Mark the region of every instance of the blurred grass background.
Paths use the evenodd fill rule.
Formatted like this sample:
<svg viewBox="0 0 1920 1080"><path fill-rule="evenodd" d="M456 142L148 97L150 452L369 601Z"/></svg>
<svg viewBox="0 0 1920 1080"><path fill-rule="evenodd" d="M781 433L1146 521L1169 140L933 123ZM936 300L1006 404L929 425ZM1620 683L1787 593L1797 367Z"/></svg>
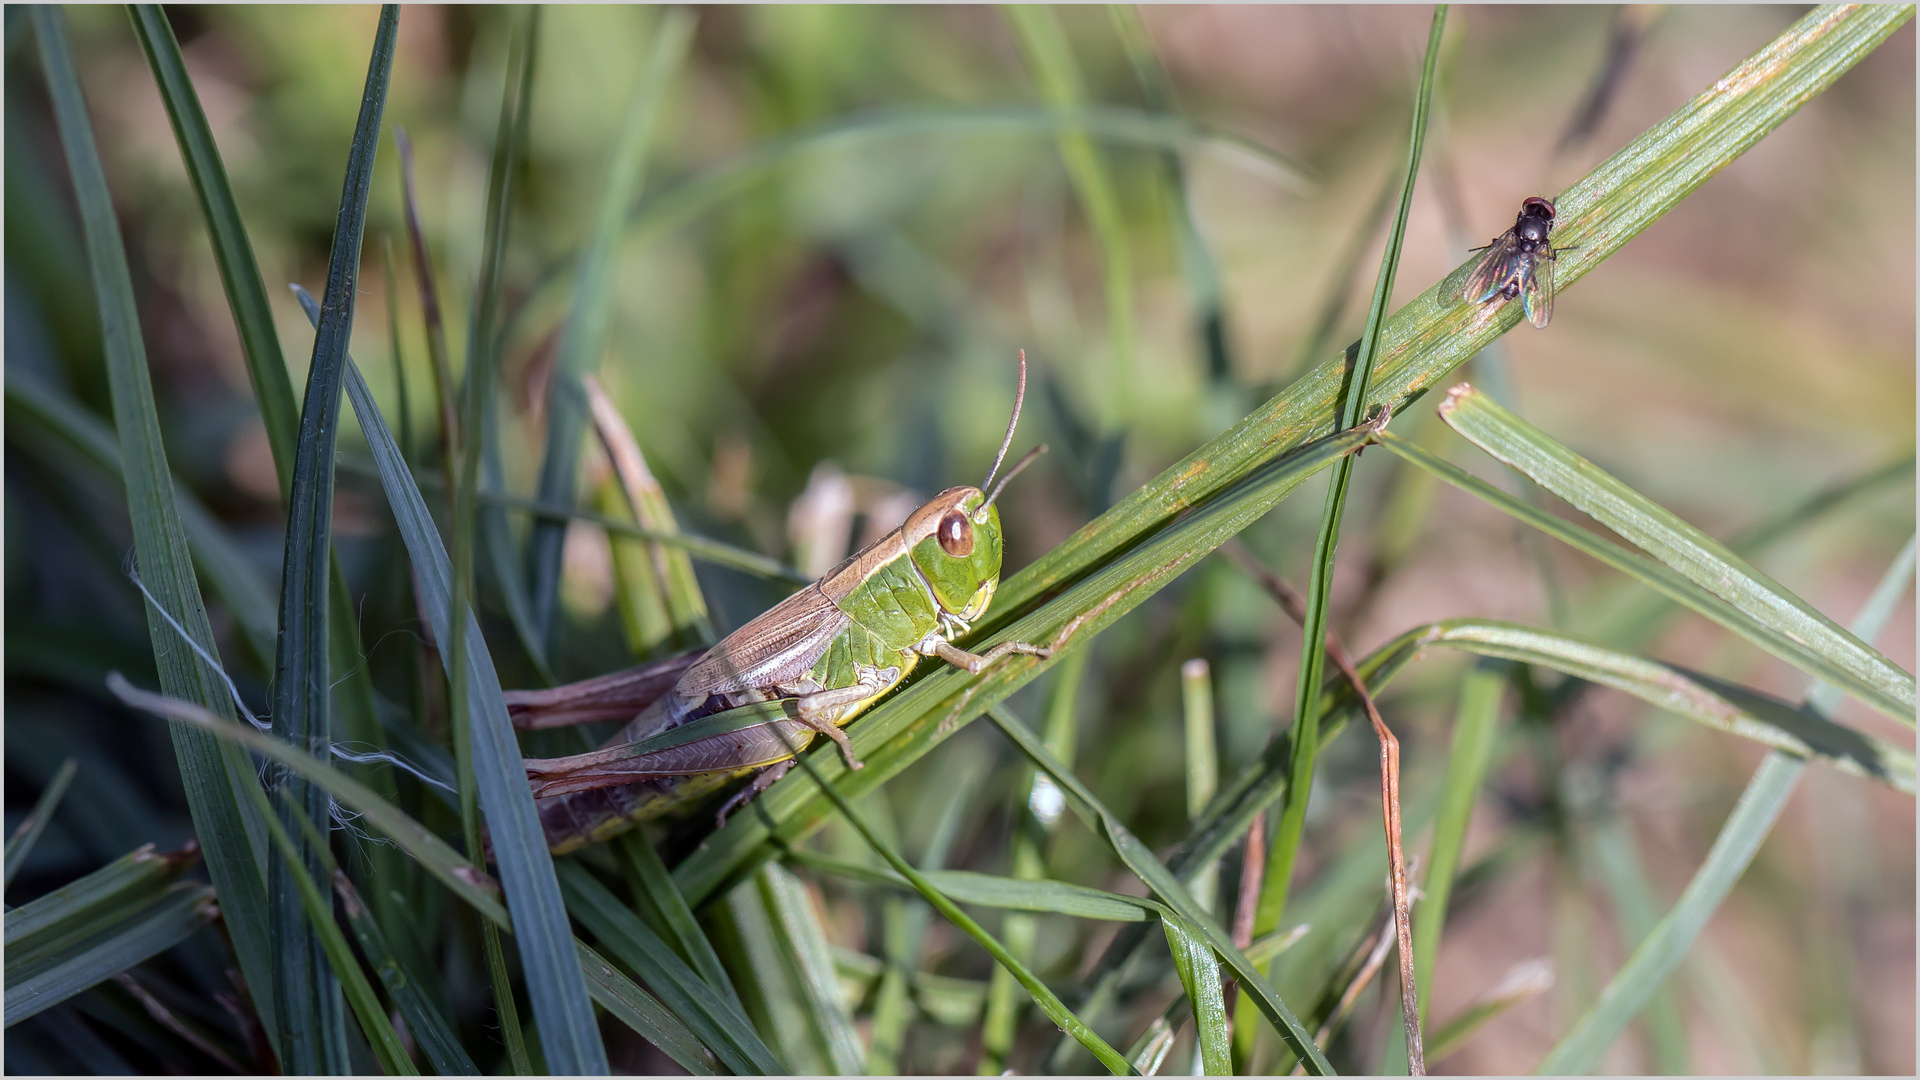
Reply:
<svg viewBox="0 0 1920 1080"><path fill-rule="evenodd" d="M1035 366L1021 440L1055 446L1005 497L1011 572L1358 334L1381 241L1376 196L1402 161L1405 107L1429 12L1401 7L1147 8L1138 13L1171 100L1157 102L1107 8L1058 8L1090 104L1165 108L1268 149L1264 159L1216 141L1183 152L1186 205L1156 150L1100 144L1123 227L1125 327L1113 319L1112 238L1097 230L1051 135L928 130L877 110L1034 105L1043 96L1017 34L994 8L780 7L703 8L653 139L639 219L615 247L613 318L601 373L687 529L800 563L788 516L821 462L835 462L868 497L977 482L1005 425L1016 348ZM1550 329L1509 334L1469 374L1533 422L1707 532L1724 538L1912 449L1915 420L1915 36L1911 25L1561 299ZM1624 959L1604 845L1624 826L1663 908L1699 863L1759 752L1604 691L1503 757L1474 816L1466 865L1518 838L1534 845L1457 894L1432 993L1435 1017L1454 1016L1522 960L1553 958L1553 990L1494 1019L1437 1068L1470 1073L1531 1069ZM1915 822L1911 799L1816 768L1673 985L1692 1071L1913 1072ZM66 756L81 761L74 788L9 895L15 904L150 841L178 848L190 830L160 729L106 702L104 673L153 671L123 505L10 415L6 463L7 825L10 832ZM1508 226L1522 196L1555 193L1781 31L1798 8L1455 7L1438 112L1407 235L1396 307ZM274 579L284 525L272 464L201 217L146 64L117 7L67 11L129 253L172 465ZM370 8L223 7L169 10L268 284L321 282L374 18ZM1079 775L1152 846L1186 833L1178 661L1203 656L1215 671L1220 755L1229 774L1289 721L1298 634L1243 575L1211 559L1099 639L1078 707ZM499 437L507 491L533 491L544 446L542 394L570 286L659 10L556 6L543 16L528 158L514 193ZM1604 570L1565 551L1524 543L1508 519L1445 488L1424 503L1384 452L1357 468L1332 618L1358 654L1423 621L1474 613L1596 634ZM503 8L408 7L386 117L414 140L419 200L457 359L479 266L486 170L511 23ZM7 13L5 360L110 417L76 216L24 20ZM343 438L334 530L377 686L404 701L415 616L398 605L405 566L357 433ZM908 853L926 849L959 769L980 770L946 865L1002 873L1024 772L996 734L969 729L887 790ZM1757 564L1838 621L1849 619L1914 525L1910 479L1850 503L1764 553ZM431 371L411 279L388 314L383 239L404 253L396 153L379 156L353 349L390 420L402 411L386 319L398 315L415 450L429 445ZM619 632L606 534L579 522L568 531L555 674L580 679L634 662ZM1300 869L1306 892L1363 836L1378 844L1373 743L1351 735L1325 748ZM1441 656L1411 669L1383 703L1402 740L1410 807L1443 770L1461 660ZM1692 617L1677 618L1650 654L1797 699L1803 678ZM1304 584L1320 502L1317 482L1245 534L1268 564ZM1044 850L1048 876L1127 892L1139 887L1086 830L1063 824ZM834 945L881 954L879 903L826 877L809 884ZM1066 980L1098 954L1111 927L1042 916L1033 967ZM920 1022L900 1062L907 1071L968 1071L979 1053L968 1029ZM785 587L701 565L721 633L765 609ZM989 960L937 918L925 929L924 968L984 980ZM1560 148L1623 27L1640 35L1597 124ZM1375 986L1349 1024L1346 1062L1373 1063L1398 1007ZM722 167L758 146L835 122L858 124L855 137L808 140L733 184ZM483 579L484 622L507 687L537 685ZM1608 1053L1606 1069L1633 1073L1671 1062L1656 1030L1635 1028ZM181 987L221 986L218 946L202 935L164 970ZM1428 401L1394 424L1485 476L1499 470L1436 430ZM302 379L312 332L290 296L275 307L294 378ZM1210 351L1194 260L1211 261L1225 319ZM1911 670L1915 619L1909 596L1878 646ZM1909 746L1912 733L1850 702L1839 718ZM1013 1064L1032 1069L1050 1042L1029 1022ZM262 701L266 671L233 663L243 694ZM819 843L855 859L861 843L836 824ZM454 1008L478 1032L481 1000Z"/></svg>

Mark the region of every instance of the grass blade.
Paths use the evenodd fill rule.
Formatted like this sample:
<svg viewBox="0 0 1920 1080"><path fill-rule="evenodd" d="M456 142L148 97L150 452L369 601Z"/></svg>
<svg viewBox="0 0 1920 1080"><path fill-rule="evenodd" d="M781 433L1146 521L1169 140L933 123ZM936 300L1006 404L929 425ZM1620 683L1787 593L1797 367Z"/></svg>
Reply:
<svg viewBox="0 0 1920 1080"><path fill-rule="evenodd" d="M581 255L557 358L546 394L547 437L538 490L540 502L561 506L574 504L577 468L586 421L586 404L581 379L596 369L604 352L611 311L614 254L621 238L620 225L641 188L648 152L663 98L690 45L695 19L682 9L666 9L659 22L650 54L637 80L625 125L616 146L587 250ZM535 516L527 542L532 616L535 632L550 640L559 584L562 548L567 522L563 517Z"/></svg>
<svg viewBox="0 0 1920 1080"><path fill-rule="evenodd" d="M43 789L33 808L7 840L4 855L4 878L0 880L0 892L9 887L16 874L31 852L62 799L78 768L77 760L68 757ZM8 925L10 945L12 924L10 912Z"/></svg>
<svg viewBox="0 0 1920 1080"><path fill-rule="evenodd" d="M631 1029L657 1047L693 1075L714 1075L705 1049L676 1017L584 943L576 941L577 952L593 999Z"/></svg>
<svg viewBox="0 0 1920 1080"><path fill-rule="evenodd" d="M474 772L508 906L514 913L515 939L529 986L543 989L531 995L549 1067L556 1071L605 1072L605 1057L594 1026L586 986L574 957L566 914L497 677L471 610L464 610L468 708L465 719L472 727ZM347 391L379 465L383 486L415 569L420 596L436 641L451 641L450 564L428 511L358 369L349 365Z"/></svg>
<svg viewBox="0 0 1920 1080"><path fill-rule="evenodd" d="M1302 629L1302 657L1296 684L1290 780L1271 844L1253 931L1261 936L1279 930L1304 828L1318 748L1320 683L1326 659L1326 611L1347 493L1355 459L1346 457L1334 465L1316 543ZM1436 64L1448 6L1435 5L1421 77L1416 92L1406 168L1395 215L1391 223L1364 330L1341 401L1339 427L1350 430L1362 421L1406 230L1425 139ZM1397 779L1397 745L1383 724L1377 730L1382 742L1383 808L1389 834L1398 830ZM1410 966L1402 979L1403 1012L1412 1074L1424 1075L1415 992ZM1412 963L1404 864L1396 860L1391 870L1397 923L1405 962ZM1257 1027L1245 1022L1239 1028L1240 1059L1251 1061ZM1400 837L1390 836L1390 852L1400 851Z"/></svg>
<svg viewBox="0 0 1920 1080"><path fill-rule="evenodd" d="M334 972L341 982L344 994L382 1067L388 1075L418 1075L376 994L337 924L329 899L307 872L297 847L276 814L264 818L270 833L298 889L301 902ZM280 792L299 821L313 850L325 853L327 843L296 803L289 787ZM322 861L331 864L330 854Z"/></svg>
<svg viewBox="0 0 1920 1080"><path fill-rule="evenodd" d="M1205 1075L1233 1075L1230 1047L1230 1024L1217 960L1202 935L1176 918L1163 918L1162 922L1181 982L1194 1014L1198 1055L1203 1065Z"/></svg>
<svg viewBox="0 0 1920 1080"><path fill-rule="evenodd" d="M884 843L845 797L825 780L812 760L797 756L796 761L821 792L882 858L907 881L944 917L982 945L1022 985L1045 1015L1095 1056L1101 1064L1118 1076L1133 1072L1130 1063L1089 1028L1058 997L996 939L929 882L928 878L910 865L889 845Z"/></svg>
<svg viewBox="0 0 1920 1080"><path fill-rule="evenodd" d="M1493 456L1534 480L1748 617L1739 624L1723 623L1775 656L1831 684L1842 687L1888 715L1912 726L1916 702L1914 677L1715 540L1691 526L1464 383L1452 390L1440 407L1440 415L1455 430Z"/></svg>
<svg viewBox="0 0 1920 1080"><path fill-rule="evenodd" d="M1263 976L1192 897L1177 875L1168 870L1120 821L1015 718L1002 707L995 706L988 713L995 725L1070 797L1070 803L1082 808L1122 862L1201 936L1238 978L1242 994L1253 1002L1313 1075L1329 1075L1333 1069L1290 1009L1269 986Z"/></svg>
<svg viewBox="0 0 1920 1080"><path fill-rule="evenodd" d="M1463 677L1439 810L1435 820L1424 888L1425 896L1416 909L1414 949L1422 1024L1431 995L1433 972L1450 896L1464 848L1469 820L1492 756L1507 677L1502 664L1481 662Z"/></svg>
<svg viewBox="0 0 1920 1080"><path fill-rule="evenodd" d="M353 930L361 952L375 970L424 1057L438 1075L476 1076L481 1074L448 1023L419 984L403 967L389 946L384 932L344 872L336 868L332 876L334 891L339 897L341 910Z"/></svg>
<svg viewBox="0 0 1920 1080"><path fill-rule="evenodd" d="M63 14L57 6L34 7L31 16L81 217L98 313L137 559L144 581L201 651L174 648L173 631L156 612L149 611L149 628L162 687L170 694L196 702L226 718L236 716L220 673L200 657L218 654L200 594L161 436L124 248L78 80L67 45ZM245 794L259 785L246 756L186 727L171 732L182 783L214 886L223 903L242 975L256 990L272 986L274 968L268 929L266 888L259 868L263 854L248 835L245 818L252 807ZM273 1029L274 1005L263 1000L260 1012Z"/></svg>
<svg viewBox="0 0 1920 1080"><path fill-rule="evenodd" d="M774 1075L785 1071L757 1034L744 1011L710 985L657 935L576 860L565 860L557 869L572 912L614 960L636 973L672 1015L729 1070L739 1075Z"/></svg>
<svg viewBox="0 0 1920 1080"><path fill-rule="evenodd" d="M1803 754L1774 750L1763 759L1703 862L1673 907L1639 945L1596 1002L1536 1068L1536 1074L1570 1074L1591 1071L1601 1055L1684 958L1697 937L1747 867L1790 797L1807 762ZM1914 578L1916 541L1910 537L1855 620L1854 633L1863 640L1873 640ZM1828 686L1816 683L1808 695L1809 712L1821 719L1837 705L1837 694Z"/></svg>
<svg viewBox="0 0 1920 1080"><path fill-rule="evenodd" d="M93 872L5 913L4 945L9 976L82 939L108 928L130 908L151 902L199 860L196 849L158 855L150 843Z"/></svg>
<svg viewBox="0 0 1920 1080"><path fill-rule="evenodd" d="M195 883L177 882L161 899L117 921L102 932L54 959L48 968L17 979L8 977L5 993L5 1024L9 1027L63 1001L182 942L213 920L218 911L214 889Z"/></svg>
<svg viewBox="0 0 1920 1080"><path fill-rule="evenodd" d="M958 903L1005 910L1057 914L1072 917L1107 921L1144 922L1169 909L1154 901L1050 879L1012 878L969 871L925 870L920 875L942 894ZM907 879L887 870L834 859L797 848L787 856L790 862L858 881L910 891L914 886Z"/></svg>
<svg viewBox="0 0 1920 1080"><path fill-rule="evenodd" d="M659 855L642 831L632 830L617 839L616 845L625 857L628 880L640 915L707 984L744 1016L745 1010L710 941L702 930Z"/></svg>
<svg viewBox="0 0 1920 1080"><path fill-rule="evenodd" d="M828 1066L834 1075L865 1075L865 1053L842 1001L823 927L805 885L778 864L768 864L761 873L760 888L784 955L790 961L815 1037L826 1050Z"/></svg>

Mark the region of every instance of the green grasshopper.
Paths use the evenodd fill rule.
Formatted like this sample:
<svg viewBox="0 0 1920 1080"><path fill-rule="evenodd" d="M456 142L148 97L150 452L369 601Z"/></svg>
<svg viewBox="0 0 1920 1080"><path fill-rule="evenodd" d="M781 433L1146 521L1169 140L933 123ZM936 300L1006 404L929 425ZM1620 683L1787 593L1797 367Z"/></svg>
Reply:
<svg viewBox="0 0 1920 1080"><path fill-rule="evenodd" d="M541 728L598 719L631 718L600 751L524 762L552 853L566 853L692 804L735 779L760 770L753 782L721 806L718 823L793 767L792 756L818 733L836 740L851 769L862 768L842 727L896 685L925 657L936 657L976 675L1009 654L1049 657L1049 647L1009 641L977 655L953 645L987 611L1002 571L1002 535L996 500L1009 481L1046 448L1037 446L994 484L1017 426L1027 380L1023 350L1013 414L994 464L982 486L948 488L913 512L904 524L706 650L551 690L507 694L516 728ZM720 723L737 715L755 722Z"/></svg>

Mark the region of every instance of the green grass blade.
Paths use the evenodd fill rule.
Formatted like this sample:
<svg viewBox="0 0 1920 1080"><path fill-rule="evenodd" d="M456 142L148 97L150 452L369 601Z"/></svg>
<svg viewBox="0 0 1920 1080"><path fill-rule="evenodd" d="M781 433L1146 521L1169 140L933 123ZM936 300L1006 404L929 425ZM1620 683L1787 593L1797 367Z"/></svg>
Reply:
<svg viewBox="0 0 1920 1080"><path fill-rule="evenodd" d="M383 6L348 160L302 408L289 502L280 599L280 628L275 666L272 720L277 734L318 755L327 754L332 686L329 664L331 534L334 488L333 460L339 425L341 384L357 301L360 254L370 188L398 28L398 5ZM298 882L273 848L268 859L268 913L274 941L273 997L281 1034L281 1062L290 1073L340 1073L349 1070L340 987L330 971L325 948L304 914ZM326 795L295 778L284 778L294 796L289 808L276 808L285 824L292 805L317 821L329 820ZM297 845L309 879L324 873L318 856L303 843ZM321 894L321 904L330 907L330 894Z"/></svg>
<svg viewBox="0 0 1920 1080"><path fill-rule="evenodd" d="M419 984L400 964L379 924L346 875L336 867L331 878L342 910L367 961L374 969L421 1052L437 1075L480 1076L478 1068L458 1041L457 1035Z"/></svg>
<svg viewBox="0 0 1920 1080"><path fill-rule="evenodd" d="M977 637L971 647L984 648L1003 640L1055 642L1052 659L1009 658L977 678L955 668L936 670L872 710L847 730L865 769L851 774L837 757L817 757L815 767L841 794L856 798L875 789L989 707L1083 647L1089 639L1173 580L1180 572L1260 516L1316 472L1363 445L1372 431L1343 432L1271 461L1241 486L1202 506L1098 574L1091 576L1027 617L991 636ZM790 775L756 800L756 813L736 815L675 869L675 877L690 902L697 904L752 863L768 857L769 820L789 842L824 820L831 809L812 786L797 786Z"/></svg>
<svg viewBox="0 0 1920 1080"><path fill-rule="evenodd" d="M322 892L312 877L308 875L298 849L277 815L268 815L264 821L298 889L302 905L327 955L333 972L340 980L344 994L384 1071L389 1075L419 1075L369 981L336 922L328 894ZM317 851L325 851L326 841L299 808L289 789L282 789L282 795L299 821L310 845Z"/></svg>
<svg viewBox="0 0 1920 1080"><path fill-rule="evenodd" d="M970 871L928 870L920 873L930 885L957 903L1004 910L1055 914L1102 921L1147 922L1167 909L1155 901L1050 879L1012 878ZM913 890L912 883L890 870L838 860L797 848L788 854L788 861L853 880L903 890Z"/></svg>
<svg viewBox="0 0 1920 1080"><path fill-rule="evenodd" d="M984 947L1002 967L1008 969L1049 1019L1093 1054L1102 1065L1118 1076L1133 1072L1130 1063L1088 1027L1057 996L999 942L887 844L882 841L845 796L826 781L812 759L798 758L798 764L821 792L881 857L944 917Z"/></svg>
<svg viewBox="0 0 1920 1080"><path fill-rule="evenodd" d="M9 887L20 867L30 854L58 806L77 770L78 762L68 757L43 789L33 808L7 840L4 853L4 877L0 879L0 892ZM9 912L8 925L8 945L12 938L12 920Z"/></svg>
<svg viewBox="0 0 1920 1080"><path fill-rule="evenodd" d="M1096 381L1106 390L1103 411L1105 429L1118 429L1131 415L1135 371L1131 248L1125 217L1112 172L1087 131L1063 128L1056 138L1062 161L1099 244L1108 326L1108 363ZM1067 38L1050 7L1037 4L1015 4L1001 8L1014 29L1043 98L1052 109L1067 114L1086 107L1088 94Z"/></svg>
<svg viewBox="0 0 1920 1080"><path fill-rule="evenodd" d="M1176 918L1165 918L1162 922L1183 988L1193 1009L1199 1057L1206 1075L1233 1075L1230 1047L1230 1024L1217 960L1202 935Z"/></svg>
<svg viewBox="0 0 1920 1080"><path fill-rule="evenodd" d="M1189 823L1200 817L1217 792L1219 770L1210 666L1203 658L1186 661L1181 668L1183 716L1185 732L1186 797ZM1211 912L1217 903L1218 863L1201 868L1189 884L1197 900Z"/></svg>
<svg viewBox="0 0 1920 1080"><path fill-rule="evenodd" d="M637 79L626 122L615 148L587 250L581 255L557 358L547 390L547 437L538 490L540 502L568 507L575 502L577 468L586 426L586 401L580 378L596 370L605 348L612 303L613 257L621 237L620 226L642 186L647 155L662 102L691 42L695 19L682 9L667 9L660 19L646 63ZM557 599L566 519L539 515L533 521L527 546L534 631L549 640Z"/></svg>
<svg viewBox="0 0 1920 1080"><path fill-rule="evenodd" d="M146 584L202 651L178 649L173 630L156 611L148 611L149 630L163 689L231 718L235 710L219 672L199 657L218 654L199 590L161 436L124 247L66 39L64 18L58 7L35 7L31 16L81 218L99 318L137 560ZM274 969L268 930L266 890L257 851L244 823L251 808L245 793L259 784L246 756L186 727L172 730L175 755L197 837L205 851L209 873L223 906L242 975L253 988L270 988ZM274 1005L264 1000L257 1007L273 1031Z"/></svg>
<svg viewBox="0 0 1920 1080"><path fill-rule="evenodd" d="M1781 659L1829 683L1844 688L1889 715L1912 726L1916 706L1915 678L1718 542L1624 484L1464 383L1450 392L1439 410L1444 421L1473 443L1567 501L1748 617L1739 624L1724 624Z"/></svg>
<svg viewBox="0 0 1920 1080"><path fill-rule="evenodd" d="M362 816L358 820L388 837L454 894L492 922L509 926L509 918L496 884L437 835L349 775L278 737L220 717L193 703L138 690L116 673L108 678L108 690L129 706L203 730L212 736L270 758L326 792L344 806Z"/></svg>
<svg viewBox="0 0 1920 1080"><path fill-rule="evenodd" d="M1177 875L1168 869L1117 818L1016 719L1002 707L995 706L988 713L995 725L1070 797L1069 802L1083 810L1120 860L1203 938L1239 979L1242 993L1253 1000L1258 1009L1313 1075L1328 1075L1333 1071L1311 1036L1251 962L1192 897Z"/></svg>
<svg viewBox="0 0 1920 1080"><path fill-rule="evenodd" d="M775 1075L784 1071L753 1028L745 1012L709 984L660 937L575 860L565 860L557 868L572 914L590 931L608 955L636 974L662 1003L728 1069L738 1075Z"/></svg>
<svg viewBox="0 0 1920 1080"><path fill-rule="evenodd" d="M605 1057L594 1026L587 989L574 958L566 914L497 676L471 610L461 612L466 622L467 692L476 780L508 906L514 913L515 939L526 975L549 1067L557 1071L605 1071ZM437 641L451 641L451 567L427 509L359 371L350 365L346 389L374 452L386 494L414 566L422 603Z"/></svg>
<svg viewBox="0 0 1920 1080"><path fill-rule="evenodd" d="M631 830L616 840L616 846L625 858L627 875L639 914L710 987L720 994L744 1016L745 1010L713 947L651 842L641 830Z"/></svg>
<svg viewBox="0 0 1920 1080"><path fill-rule="evenodd" d="M1596 1002L1536 1068L1537 1074L1581 1074L1595 1067L1602 1054L1684 958L1697 937L1751 861L1794 790L1806 763L1804 756L1775 749L1763 760L1704 860L1673 907L1639 945ZM1916 540L1910 537L1855 620L1854 633L1863 640L1873 640L1914 578ZM1837 696L1827 687L1817 683L1808 695L1811 714L1819 718L1837 704Z"/></svg>
<svg viewBox="0 0 1920 1080"><path fill-rule="evenodd" d="M214 890L194 882L177 882L159 902L146 906L60 957L49 968L17 981L9 976L5 990L5 1024L9 1027L61 1002L180 943L213 920L218 911Z"/></svg>
<svg viewBox="0 0 1920 1080"><path fill-rule="evenodd" d="M1579 246L1556 263L1556 290L1562 293L1852 67L1911 17L1912 7L1818 8L1668 117L1558 196L1555 238ZM1337 428L1349 359L1344 349L1218 437L1208 442L1001 585L985 629L990 631L1093 569L1282 449L1296 447ZM1483 307L1460 299L1469 263L1465 263L1397 311L1384 325L1366 407L1385 405L1397 411L1521 320L1519 306Z"/></svg>
<svg viewBox="0 0 1920 1080"><path fill-rule="evenodd" d="M706 1050L676 1017L584 943L576 941L577 954L593 999L632 1030L660 1049L693 1075L714 1075Z"/></svg>
<svg viewBox="0 0 1920 1080"><path fill-rule="evenodd" d="M1463 677L1439 811L1435 820L1423 890L1426 895L1415 908L1414 952L1423 1025L1431 992L1434 967L1450 897L1463 852L1468 824L1492 755L1507 678L1503 665L1481 662Z"/></svg>
<svg viewBox="0 0 1920 1080"><path fill-rule="evenodd" d="M1254 934L1265 935L1280 929L1305 822L1318 750L1320 682L1326 661L1326 614L1344 507L1355 459L1345 457L1334 466L1319 527L1308 588L1292 730L1292 772L1273 836L1254 922ZM1362 421L1404 240L1425 139L1436 64L1448 6L1435 5L1421 76L1416 91L1406 167L1398 204L1389 229L1364 330L1341 399L1339 427L1350 430ZM1243 1022L1237 1032L1241 1060L1251 1060L1257 1027ZM1244 1006L1240 1011L1250 1020L1251 1014Z"/></svg>
<svg viewBox="0 0 1920 1080"><path fill-rule="evenodd" d="M5 960L9 973L109 927L129 909L152 901L199 860L192 850L159 855L150 843L93 872L5 913Z"/></svg>
<svg viewBox="0 0 1920 1080"><path fill-rule="evenodd" d="M128 9L133 28L151 69L207 225L221 279L235 323L284 497L290 493L299 417L266 290L221 157L167 17L159 4L130 4Z"/></svg>
<svg viewBox="0 0 1920 1080"><path fill-rule="evenodd" d="M865 1075L865 1053L840 996L840 991L823 927L804 884L777 864L768 864L760 878L762 894L784 954L793 967L800 995L816 1038L826 1050L828 1067L833 1075Z"/></svg>

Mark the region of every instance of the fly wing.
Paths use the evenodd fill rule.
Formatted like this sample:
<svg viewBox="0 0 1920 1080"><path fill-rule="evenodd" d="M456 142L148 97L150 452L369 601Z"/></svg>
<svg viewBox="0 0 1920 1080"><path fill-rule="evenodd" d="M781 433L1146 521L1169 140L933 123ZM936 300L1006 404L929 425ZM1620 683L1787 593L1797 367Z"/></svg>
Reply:
<svg viewBox="0 0 1920 1080"><path fill-rule="evenodd" d="M1530 322L1537 328L1545 328L1551 317L1554 299L1554 260L1550 252L1532 261L1534 265L1526 276L1523 288L1523 299L1525 311Z"/></svg>
<svg viewBox="0 0 1920 1080"><path fill-rule="evenodd" d="M1461 298L1470 303L1483 303L1495 296L1506 284L1512 273L1512 261L1518 250L1513 232L1509 229L1483 250L1468 279Z"/></svg>
<svg viewBox="0 0 1920 1080"><path fill-rule="evenodd" d="M689 703L701 702L710 695L769 689L778 684L796 681L807 673L849 621L849 617L825 597L817 585L809 585L735 631L692 666L674 688L676 696Z"/></svg>

